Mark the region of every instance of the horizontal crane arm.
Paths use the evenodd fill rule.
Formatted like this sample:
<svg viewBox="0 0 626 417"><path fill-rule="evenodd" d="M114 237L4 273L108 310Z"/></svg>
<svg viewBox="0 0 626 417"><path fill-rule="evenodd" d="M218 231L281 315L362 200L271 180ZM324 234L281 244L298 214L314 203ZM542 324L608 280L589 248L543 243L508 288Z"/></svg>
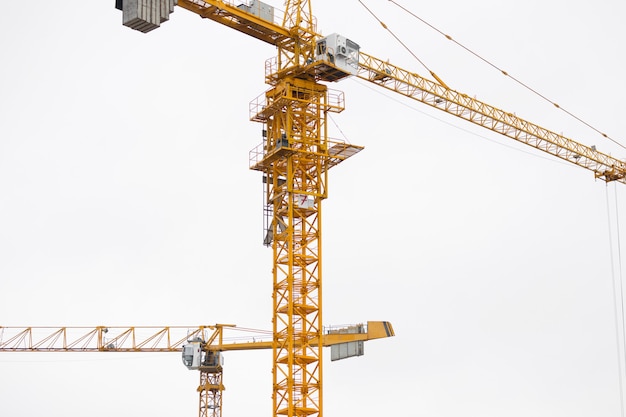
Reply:
<svg viewBox="0 0 626 417"><path fill-rule="evenodd" d="M375 339L390 337L395 335L393 328L390 322L384 321L368 321L366 326L349 326L352 327L359 327L362 331L355 333L349 333L349 328L341 328L327 332L322 337L322 345L326 347L343 343L359 341L367 341ZM229 343L218 346L210 347L212 349L224 351L262 349L272 349L272 341L257 341L255 342ZM309 345L315 345L318 340L313 340Z"/></svg>
<svg viewBox="0 0 626 417"><path fill-rule="evenodd" d="M14 351L29 352L102 352L106 351L125 352L170 352L179 351L189 338L200 337L206 339L215 339L221 330L221 326L208 326L186 327L182 326L162 327L109 327L105 326L89 327L0 327L0 352Z"/></svg>
<svg viewBox="0 0 626 417"><path fill-rule="evenodd" d="M234 325L217 324L208 326L118 327L97 326L93 327L0 327L0 352L179 352L185 343L194 338L201 338L210 350L224 351L272 349L271 332L256 331L262 339L242 342L224 342L223 332L225 328L235 329ZM390 322L368 322L363 332L346 334L340 329L324 334L322 344L326 346L352 341L367 340L393 336L394 332Z"/></svg>
<svg viewBox="0 0 626 417"><path fill-rule="evenodd" d="M511 113L499 109L451 89L441 84L427 79L364 53L360 53L357 77L421 102L528 145L594 172L595 177L607 182L616 181L626 184L626 161L619 160L580 143L520 118Z"/></svg>

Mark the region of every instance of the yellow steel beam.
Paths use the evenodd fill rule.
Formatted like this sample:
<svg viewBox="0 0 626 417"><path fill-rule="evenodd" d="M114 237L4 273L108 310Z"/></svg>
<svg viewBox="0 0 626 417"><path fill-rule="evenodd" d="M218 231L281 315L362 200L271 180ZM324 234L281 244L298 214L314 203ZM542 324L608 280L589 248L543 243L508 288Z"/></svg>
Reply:
<svg viewBox="0 0 626 417"><path fill-rule="evenodd" d="M179 352L183 344L195 337L201 337L211 350L230 351L272 349L272 340L255 340L231 343L223 341L223 331L225 327L233 328L235 326L218 324L209 326L163 326L139 327L135 326L121 327L98 326L94 327L20 327L0 326L0 352L171 352ZM395 336L390 322L383 321L368 321L364 333L349 334L333 333L322 336L322 345L326 346L353 341L362 341ZM258 331L259 335L268 332ZM311 343L317 344L317 339Z"/></svg>
<svg viewBox="0 0 626 417"><path fill-rule="evenodd" d="M421 102L523 143L594 172L595 177L607 182L616 181L626 184L626 160L620 160L587 146L518 117L512 113L504 111L449 88L442 83L426 79L415 73L405 70L360 51L358 77L410 98Z"/></svg>
<svg viewBox="0 0 626 417"><path fill-rule="evenodd" d="M222 330L225 325L214 325L212 326L191 326L137 327L133 326L123 327L114 326L78 327L6 327L0 326L0 352L14 351L39 352L63 351L68 352L166 352L179 351L188 340L195 337L200 337L204 340L214 340Z"/></svg>
<svg viewBox="0 0 626 417"><path fill-rule="evenodd" d="M356 341L366 341L394 336L395 334L391 323L386 321L368 321L364 333L327 333L322 336L322 345L326 347L339 344ZM272 341L256 341L254 342L229 343L219 346L215 346L217 350L228 351L245 350L272 349ZM309 344L317 344L317 339L313 339ZM299 345L298 340L295 345Z"/></svg>
<svg viewBox="0 0 626 417"><path fill-rule="evenodd" d="M253 37L273 45L280 46L293 52L294 48L293 38L288 29L246 11L238 7L232 1L206 0L178 0L178 5L200 16L214 21L239 31Z"/></svg>

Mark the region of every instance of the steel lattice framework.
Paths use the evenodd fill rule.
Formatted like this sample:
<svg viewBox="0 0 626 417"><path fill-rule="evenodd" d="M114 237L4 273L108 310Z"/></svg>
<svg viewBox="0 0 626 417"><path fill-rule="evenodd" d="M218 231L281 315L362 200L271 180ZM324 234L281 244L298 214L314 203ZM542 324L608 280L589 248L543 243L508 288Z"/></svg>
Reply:
<svg viewBox="0 0 626 417"><path fill-rule="evenodd" d="M200 383L197 390L199 393L199 417L221 417L222 413L222 397L224 386L222 382L223 375L221 368L214 372L200 370Z"/></svg>
<svg viewBox="0 0 626 417"><path fill-rule="evenodd" d="M328 169L359 152L362 147L328 139L327 114L344 110L344 94L328 89L322 82L333 82L355 74L352 70L347 73L326 56L316 54L316 41L322 37L317 33L310 0L286 0L282 24L246 10L246 5L227 0L176 0L180 7L277 47L277 55L265 63L265 79L271 88L250 105L250 119L264 125L264 142L250 152L250 168L262 172L264 183L266 226L265 244L272 247L273 265L273 338L269 341L226 345L222 343L222 325L198 327L194 329L177 327L152 328L144 338L134 327L120 328L112 335L107 327L85 328L75 336L70 335L67 328L48 328L40 338L34 334L35 328L20 328L6 338L0 332L0 351L78 351L107 352L177 351L191 336L201 338L208 353L228 350L273 349L273 416L322 417L322 346L393 336L393 330L388 322L369 322L367 331L322 333L322 202L327 196ZM592 171L600 180L626 183L626 163L601 152L451 89L438 79L432 81L361 52L358 58L357 77L433 107ZM200 369L200 417L221 417L223 384L221 366ZM174 335L173 330L187 329L184 335Z"/></svg>
<svg viewBox="0 0 626 417"><path fill-rule="evenodd" d="M122 326L66 327L10 327L0 326L0 352L92 352L96 353L133 352L180 352L183 345L191 339L202 339L207 354L218 356L223 351L233 351L267 349L276 349L275 338L267 338L269 332L251 329L234 329L234 325L217 324L206 326ZM367 325L360 324L344 328L331 328L319 338L309 339L305 337L293 338L294 342L288 345L295 351L319 353L321 346L330 346L395 336L390 322L367 322ZM215 361L212 365L200 367L200 382L197 390L199 394L199 417L221 417L222 410L223 378L223 369L220 361ZM254 337L225 342L224 335L225 328L254 333ZM319 386L319 380L310 379L317 375L315 366L312 372L306 372L308 384L298 384L300 390L305 386ZM281 404L285 406L285 401L296 400L294 396L285 396ZM284 348L282 354L289 356L291 351ZM290 327L288 323L282 323L285 330ZM315 398L319 400L320 396L316 394L307 398ZM292 375L298 374L298 369L292 369ZM318 330L309 334L322 334ZM286 407L293 411L296 407ZM314 320L316 326L319 321Z"/></svg>
<svg viewBox="0 0 626 417"><path fill-rule="evenodd" d="M321 387L322 371L321 348L322 333L321 294L322 285L321 268L321 203L327 196L327 172L330 167L359 151L360 147L328 141L326 127L327 113L343 111L342 101L329 99L340 95L329 95L327 87L314 81L297 78L287 78L281 80L265 94L265 101L252 105L252 120L264 123L266 127L266 139L261 148L252 153L251 168L263 172L266 186L266 211L270 216L267 244L271 244L273 253L273 328L274 334L273 357L273 393L274 415L302 416L321 415L322 392Z"/></svg>
<svg viewBox="0 0 626 417"><path fill-rule="evenodd" d="M358 77L463 119L582 167L594 172L595 177L607 182L614 181L626 183L626 161L620 160L528 121L464 94L453 90L444 85L424 78L413 72L408 71L361 52L360 57Z"/></svg>

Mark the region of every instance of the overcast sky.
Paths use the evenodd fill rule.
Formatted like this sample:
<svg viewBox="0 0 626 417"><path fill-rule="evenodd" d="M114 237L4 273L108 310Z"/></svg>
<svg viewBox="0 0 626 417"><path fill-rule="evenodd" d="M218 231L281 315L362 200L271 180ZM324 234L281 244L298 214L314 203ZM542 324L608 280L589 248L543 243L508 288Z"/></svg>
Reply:
<svg viewBox="0 0 626 417"><path fill-rule="evenodd" d="M612 277L620 273L615 207L620 208L622 258L626 261L626 187L596 181L591 173L355 78L330 86L346 93L346 111L332 115L330 135L365 147L364 151L332 170L323 213L324 324L391 320L397 337L367 343L364 357L330 363L328 351L324 364L324 411L326 415L467 417L620 416L618 348ZM0 326L155 326L225 323L260 329L271 329L271 251L263 246L261 174L248 169L248 151L261 142L261 124L249 122L248 103L264 92L264 62L276 53L273 47L179 8L161 28L145 35L122 26L114 1L4 1L0 22ZM445 1L403 3L414 13L621 143L626 143L623 52L626 45L624 2L616 0ZM40 354L0 353L0 415L9 416L196 416L198 373L186 370L177 354ZM365 2L448 86L622 159L626 151L519 86L388 2L371 0ZM358 43L363 51L423 75L428 72L354 0L316 1L312 4L321 34L340 33ZM271 353L240 352L226 354L224 417L271 416Z"/></svg>

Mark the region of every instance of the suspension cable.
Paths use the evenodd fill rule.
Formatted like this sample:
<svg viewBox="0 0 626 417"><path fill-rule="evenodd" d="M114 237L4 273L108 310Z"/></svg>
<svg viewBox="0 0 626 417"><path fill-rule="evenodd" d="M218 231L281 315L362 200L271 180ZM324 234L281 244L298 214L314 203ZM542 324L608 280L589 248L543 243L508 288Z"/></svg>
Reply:
<svg viewBox="0 0 626 417"><path fill-rule="evenodd" d="M618 267L618 272L620 279L620 281L623 280L622 257L621 256L622 251L621 248L620 227L619 216L619 211L618 198L617 187L614 187L615 212L616 221L617 239L617 245Z"/></svg>
<svg viewBox="0 0 626 417"><path fill-rule="evenodd" d="M618 274L616 277L615 265L611 216L609 192L607 183L605 188L606 192L606 200L609 246L612 284L616 341L616 348L618 368L618 381L621 417L625 417L624 390L624 372L622 358L626 356L626 336L624 320L624 306L623 283L621 271L621 256L619 232L619 218L617 214L618 209L617 202L617 192L615 193L616 207L617 244L618 250Z"/></svg>
<svg viewBox="0 0 626 417"><path fill-rule="evenodd" d="M421 60L387 25L383 22L360 0L358 0L361 5L380 23L382 27L386 30L414 57L435 79L438 83L448 89L451 89Z"/></svg>

